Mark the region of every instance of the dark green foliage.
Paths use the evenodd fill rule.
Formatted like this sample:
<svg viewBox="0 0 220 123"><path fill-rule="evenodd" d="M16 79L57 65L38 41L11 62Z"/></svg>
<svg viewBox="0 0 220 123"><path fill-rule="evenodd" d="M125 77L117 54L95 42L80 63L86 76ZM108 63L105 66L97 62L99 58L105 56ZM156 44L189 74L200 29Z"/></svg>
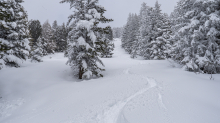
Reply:
<svg viewBox="0 0 220 123"><path fill-rule="evenodd" d="M29 26L28 27L30 35L32 39L31 46L37 45L36 44L38 39L41 35L42 31L42 27L40 21L38 20L32 20L29 22Z"/></svg>
<svg viewBox="0 0 220 123"><path fill-rule="evenodd" d="M99 40L95 43L96 45L96 49L100 57L105 58L111 58L113 54L112 51L114 50L113 35L112 30L110 26L106 27L102 32L98 32L97 40Z"/></svg>
<svg viewBox="0 0 220 123"><path fill-rule="evenodd" d="M111 58L113 54L112 52L114 49L114 43L108 39L97 39L101 41L97 42L96 43L96 50L101 58Z"/></svg>
<svg viewBox="0 0 220 123"><path fill-rule="evenodd" d="M111 26L108 31L108 34L106 34L106 38L110 40L111 41L113 41L113 29L112 31Z"/></svg>
<svg viewBox="0 0 220 123"><path fill-rule="evenodd" d="M58 52L62 52L66 50L67 44L67 39L68 33L65 25L63 22L63 25L59 26L58 25L55 31L54 29L53 38L54 42L56 43L56 47L55 51Z"/></svg>

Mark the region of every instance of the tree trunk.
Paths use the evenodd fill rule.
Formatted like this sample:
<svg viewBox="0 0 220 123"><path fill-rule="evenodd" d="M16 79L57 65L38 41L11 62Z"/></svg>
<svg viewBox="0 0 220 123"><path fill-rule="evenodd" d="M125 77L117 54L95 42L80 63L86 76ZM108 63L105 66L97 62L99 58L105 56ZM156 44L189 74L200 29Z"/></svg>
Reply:
<svg viewBox="0 0 220 123"><path fill-rule="evenodd" d="M83 71L81 67L80 66L79 73L79 79L82 79Z"/></svg>

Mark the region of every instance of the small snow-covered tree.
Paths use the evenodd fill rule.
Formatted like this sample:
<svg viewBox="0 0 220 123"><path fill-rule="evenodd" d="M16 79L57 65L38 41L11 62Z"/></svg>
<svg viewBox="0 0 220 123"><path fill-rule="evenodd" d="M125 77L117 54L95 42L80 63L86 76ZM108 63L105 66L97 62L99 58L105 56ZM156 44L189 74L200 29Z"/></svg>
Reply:
<svg viewBox="0 0 220 123"><path fill-rule="evenodd" d="M30 49L27 31L28 26L27 25L27 14L21 4L24 1L20 0L12 0L8 1L1 1L0 4L0 53L0 59L1 57L0 63L2 68L3 64L14 67L19 67L22 62L28 58Z"/></svg>
<svg viewBox="0 0 220 123"><path fill-rule="evenodd" d="M102 65L103 65L102 61L100 60L97 52L95 48L96 43L102 38L97 37L97 33L106 31L106 28L104 28L98 27L99 22L104 23L112 21L111 19L106 19L103 15L106 10L102 7L98 5L97 6L98 0L62 0L61 3L62 3L66 2L71 4L71 8L75 9L74 13L69 17L69 23L72 22L72 24L70 24L72 30L69 32L68 37L68 47L66 53L65 53L68 58L67 64L69 64L75 72L79 79L87 78L88 79L92 77L94 75L100 77L98 76L103 76L100 72L104 70L105 69L100 68L97 62Z"/></svg>
<svg viewBox="0 0 220 123"><path fill-rule="evenodd" d="M31 61L34 62L42 62L43 52L43 48L42 41L41 37L39 37L36 43L34 43L36 44L32 46L32 49L30 53Z"/></svg>
<svg viewBox="0 0 220 123"><path fill-rule="evenodd" d="M142 42L142 39L141 36L140 36L137 34L137 35L132 45L132 52L131 52L131 58L136 58L137 56L140 55L141 47L142 46L143 42ZM138 33L138 32L137 32Z"/></svg>
<svg viewBox="0 0 220 123"><path fill-rule="evenodd" d="M45 37L44 39L41 35L40 39L42 48L43 52L42 50L43 56L44 56L48 55L47 50L48 43L46 39L45 41Z"/></svg>

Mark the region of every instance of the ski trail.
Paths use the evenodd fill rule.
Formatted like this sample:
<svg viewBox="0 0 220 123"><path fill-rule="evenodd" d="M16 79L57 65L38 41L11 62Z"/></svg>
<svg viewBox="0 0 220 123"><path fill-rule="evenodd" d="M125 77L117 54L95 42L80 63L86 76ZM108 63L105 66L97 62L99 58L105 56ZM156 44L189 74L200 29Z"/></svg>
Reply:
<svg viewBox="0 0 220 123"><path fill-rule="evenodd" d="M98 123L117 123L118 117L119 117L121 112L128 102L135 98L136 97L140 95L141 95L146 92L151 88L155 87L157 85L155 80L154 79L150 79L145 77L142 77L142 78L147 80L148 82L148 87L143 89L139 91L122 101L120 101L116 104L111 107L107 110L103 111L105 112L101 114L103 115L98 115L97 117Z"/></svg>
<svg viewBox="0 0 220 123"><path fill-rule="evenodd" d="M159 106L163 108L163 109L167 109L163 102L162 96L159 92L158 97L158 102Z"/></svg>
<svg viewBox="0 0 220 123"><path fill-rule="evenodd" d="M125 74L131 74L130 71L131 68L127 68L129 69L126 69L122 72Z"/></svg>

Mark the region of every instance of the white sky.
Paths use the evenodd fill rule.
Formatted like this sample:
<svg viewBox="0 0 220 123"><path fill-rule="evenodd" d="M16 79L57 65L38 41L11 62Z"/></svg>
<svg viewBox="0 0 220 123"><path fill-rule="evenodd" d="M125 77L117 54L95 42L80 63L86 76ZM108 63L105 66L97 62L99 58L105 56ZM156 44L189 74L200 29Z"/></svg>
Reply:
<svg viewBox="0 0 220 123"><path fill-rule="evenodd" d="M28 18L31 19L37 19L41 21L41 23L45 22L48 19L51 24L54 20L57 20L59 24L63 23L63 22L67 23L68 17L72 12L69 8L69 4L66 3L62 4L58 3L62 0L24 0L23 7L24 5L25 9L28 13ZM126 23L127 19L129 13L139 13L140 8L142 3L145 2L149 6L153 7L156 1L157 0L100 0L100 5L101 5L107 10L105 14L106 17L109 18L114 19L114 22L109 23L108 25L110 25L113 27L121 27ZM161 4L161 8L164 13L168 13L169 14L173 11L174 7L179 0L159 0L157 1Z"/></svg>

